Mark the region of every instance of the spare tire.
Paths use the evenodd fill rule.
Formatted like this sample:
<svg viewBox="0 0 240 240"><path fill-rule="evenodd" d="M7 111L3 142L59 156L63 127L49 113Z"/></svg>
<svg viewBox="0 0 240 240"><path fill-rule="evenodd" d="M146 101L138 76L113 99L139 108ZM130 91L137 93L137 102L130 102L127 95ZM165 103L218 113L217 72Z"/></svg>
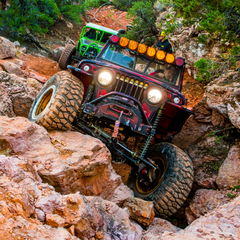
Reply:
<svg viewBox="0 0 240 240"><path fill-rule="evenodd" d="M72 57L75 55L76 51L76 47L74 45L70 44L68 44L64 49L61 55L58 63L59 67L63 70L66 70L67 69L67 65L71 65Z"/></svg>
<svg viewBox="0 0 240 240"><path fill-rule="evenodd" d="M62 71L52 76L45 84L42 88L37 96L34 101L29 114L29 120L38 124L44 127L49 130L58 129L62 130L66 130L70 128L73 121L77 114L82 102L84 91L84 87L82 82L76 77L70 73L65 71Z"/></svg>

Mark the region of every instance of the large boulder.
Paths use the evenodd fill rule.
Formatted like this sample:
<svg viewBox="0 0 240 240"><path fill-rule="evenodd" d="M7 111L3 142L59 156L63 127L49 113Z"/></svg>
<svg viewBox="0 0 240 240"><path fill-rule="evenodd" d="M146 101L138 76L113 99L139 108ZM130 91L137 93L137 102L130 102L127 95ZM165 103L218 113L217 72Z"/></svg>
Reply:
<svg viewBox="0 0 240 240"><path fill-rule="evenodd" d="M94 195L106 198L113 194L115 189L121 184L121 178L112 170L111 163L111 154L104 144L99 140L90 136L82 134L78 132L71 132L53 131L49 133L42 127L36 124L31 122L27 119L19 117L15 118L0 117L0 147L2 144L2 150L7 149L13 154L21 155L33 163L43 181L48 183L54 187L59 192L63 194L74 193L78 191L82 194L87 195Z"/></svg>
<svg viewBox="0 0 240 240"><path fill-rule="evenodd" d="M143 236L142 240L162 240L162 235L167 232L168 233L175 233L181 230L177 227L172 224L168 221L163 219L158 218L154 218L153 222L151 224L143 234Z"/></svg>
<svg viewBox="0 0 240 240"><path fill-rule="evenodd" d="M203 216L196 220L190 225L185 229L176 233L166 233L162 235L162 240L190 240L194 239L199 240L216 239L226 239L233 240L240 239L240 221L239 217L240 211L240 197L238 197L231 202L223 205L215 209L211 212Z"/></svg>
<svg viewBox="0 0 240 240"><path fill-rule="evenodd" d="M0 71L0 97L1 101L0 116L1 116L5 115L10 117L19 116L27 117L33 102L37 94L38 90L34 87L24 78L19 77L13 74L8 74L8 73L4 71Z"/></svg>
<svg viewBox="0 0 240 240"><path fill-rule="evenodd" d="M0 155L0 233L1 239L18 239L19 237L30 240L37 239L56 239L65 240L81 239L85 240L90 239L112 239L113 236L121 236L121 239L133 239L140 240L142 235L142 229L138 224L131 222L129 211L118 207L115 203L104 200L98 197L86 197L77 193L66 195L62 195L56 192L52 186L42 182L31 161L21 156L10 156Z"/></svg>
<svg viewBox="0 0 240 240"><path fill-rule="evenodd" d="M0 65L2 69L8 73L13 74L14 74L20 77L24 77L26 76L26 72L17 64L11 61L4 60L0 60Z"/></svg>
<svg viewBox="0 0 240 240"><path fill-rule="evenodd" d="M188 223L189 224L190 224L195 220L200 217L203 216L217 207L218 207L230 201L229 197L227 196L227 192L222 192L214 190L200 189L196 191L196 192L188 207L186 209L186 215Z"/></svg>
<svg viewBox="0 0 240 240"><path fill-rule="evenodd" d="M219 170L218 175L216 180L218 188L223 189L221 188L239 186L240 184L240 176L239 172L240 166L240 145L238 142L238 145L236 145L232 146L229 152L227 157L223 163Z"/></svg>
<svg viewBox="0 0 240 240"><path fill-rule="evenodd" d="M240 106L239 102L240 96L240 89L239 91L240 83L240 72L238 71L232 71L234 72L229 72L223 75L214 81L213 81L209 83L205 93L207 105L213 110L214 110L223 116L228 118L231 122L236 128L240 129L240 120L239 116L240 110Z"/></svg>
<svg viewBox="0 0 240 240"><path fill-rule="evenodd" d="M17 50L15 46L12 42L5 38L0 36L0 59L2 59L14 57L16 56Z"/></svg>

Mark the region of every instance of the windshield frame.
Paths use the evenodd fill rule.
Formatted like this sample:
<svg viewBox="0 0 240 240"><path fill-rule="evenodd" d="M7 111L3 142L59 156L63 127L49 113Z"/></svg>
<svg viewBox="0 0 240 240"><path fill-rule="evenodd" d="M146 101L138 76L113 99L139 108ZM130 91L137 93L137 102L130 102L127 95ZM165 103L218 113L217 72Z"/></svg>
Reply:
<svg viewBox="0 0 240 240"><path fill-rule="evenodd" d="M170 64L164 61L160 61L154 58L150 58L145 55L141 54L140 55L137 51L133 51L127 48L122 47L117 44L112 43L108 43L97 57L101 59L110 63L116 64L120 66L144 75L149 78L149 77L161 82L163 82L169 84L173 87L181 88L182 82L182 77L184 69L184 66L178 66L174 64ZM112 51L115 55L112 56L111 59L109 57L105 57L107 54L108 49L110 49L110 47L115 47L122 50L123 51L128 51L129 55L122 54L122 52ZM162 70L159 68L159 74L152 75L149 71L151 65L155 66L154 65L155 63L157 67L162 66L166 66L164 70L164 67ZM118 58L122 58L127 57L132 58L133 62L131 66L130 67L130 62L124 65ZM139 59L146 63L145 66L144 70L142 69L141 71L136 68L137 63L138 59ZM171 70L172 72L172 78L171 78L173 82L166 80L166 75L165 70L167 69L168 70L170 68L175 70ZM112 59L115 57L116 61ZM162 75L160 78L158 75ZM110 53L111 55L111 50Z"/></svg>

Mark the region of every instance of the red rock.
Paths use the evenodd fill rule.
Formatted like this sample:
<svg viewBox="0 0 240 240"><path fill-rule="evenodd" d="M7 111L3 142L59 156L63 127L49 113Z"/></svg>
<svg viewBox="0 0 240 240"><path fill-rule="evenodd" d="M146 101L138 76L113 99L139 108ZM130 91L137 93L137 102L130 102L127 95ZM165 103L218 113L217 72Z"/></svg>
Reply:
<svg viewBox="0 0 240 240"><path fill-rule="evenodd" d="M186 215L188 223L189 224L191 223L198 218L205 215L206 214L216 208L226 203L230 200L227 195L227 192L221 192L214 190L200 189L196 191L196 192L193 199L192 199L188 208L186 208Z"/></svg>
<svg viewBox="0 0 240 240"><path fill-rule="evenodd" d="M154 207L153 202L145 201L139 198L137 198L131 197L133 198L128 198L124 203L123 207L129 208L128 209L130 213L130 217L135 220L141 224L144 224L142 225L147 226L151 224L153 220L155 215L154 211Z"/></svg>
<svg viewBox="0 0 240 240"><path fill-rule="evenodd" d="M0 37L0 59L10 58L11 57L15 57L17 52L17 50L14 44L14 43L11 42L7 39L3 37Z"/></svg>

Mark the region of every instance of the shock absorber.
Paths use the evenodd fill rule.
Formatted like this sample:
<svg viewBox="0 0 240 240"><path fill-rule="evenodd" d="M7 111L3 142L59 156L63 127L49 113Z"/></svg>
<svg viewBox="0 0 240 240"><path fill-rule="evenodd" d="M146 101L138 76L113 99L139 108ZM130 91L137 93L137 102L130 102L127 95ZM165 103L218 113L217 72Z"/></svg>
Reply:
<svg viewBox="0 0 240 240"><path fill-rule="evenodd" d="M151 144L152 139L156 133L156 130L164 109L165 105L165 103L163 103L160 108L159 108L155 119L152 125L152 129L150 134L144 143L142 149L140 151L139 156L142 158L144 158L146 154L150 144Z"/></svg>

